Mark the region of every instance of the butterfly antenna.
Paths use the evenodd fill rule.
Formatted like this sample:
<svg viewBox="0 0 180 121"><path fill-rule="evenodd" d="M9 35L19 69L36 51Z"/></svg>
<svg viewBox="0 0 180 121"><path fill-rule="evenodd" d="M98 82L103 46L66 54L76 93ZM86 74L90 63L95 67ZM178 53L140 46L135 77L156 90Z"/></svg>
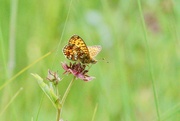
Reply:
<svg viewBox="0 0 180 121"><path fill-rule="evenodd" d="M101 59L97 61L106 61L104 62L109 63L109 61L108 61L104 58Z"/></svg>

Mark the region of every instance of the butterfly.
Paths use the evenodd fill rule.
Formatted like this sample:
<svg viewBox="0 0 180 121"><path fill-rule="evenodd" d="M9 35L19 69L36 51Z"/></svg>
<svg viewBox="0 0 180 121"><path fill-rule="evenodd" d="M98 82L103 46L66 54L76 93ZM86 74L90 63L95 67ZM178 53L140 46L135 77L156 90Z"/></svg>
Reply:
<svg viewBox="0 0 180 121"><path fill-rule="evenodd" d="M94 64L98 61L96 60L95 59L95 58L100 51L101 51L102 47L100 45L88 46L87 46L81 37L77 35L73 35L69 40L68 44L64 46L63 51L64 56L68 59L74 61L80 62L84 64Z"/></svg>

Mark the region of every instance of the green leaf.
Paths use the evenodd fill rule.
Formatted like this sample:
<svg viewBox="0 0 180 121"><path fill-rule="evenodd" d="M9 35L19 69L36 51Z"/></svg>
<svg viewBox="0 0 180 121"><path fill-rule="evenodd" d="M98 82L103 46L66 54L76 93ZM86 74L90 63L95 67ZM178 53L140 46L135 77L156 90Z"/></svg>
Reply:
<svg viewBox="0 0 180 121"><path fill-rule="evenodd" d="M56 108L60 109L61 107L60 101L58 96L56 94L53 88L48 85L45 83L44 82L42 78L37 74L30 74L33 75L35 77L39 85L43 91L53 104L55 107Z"/></svg>

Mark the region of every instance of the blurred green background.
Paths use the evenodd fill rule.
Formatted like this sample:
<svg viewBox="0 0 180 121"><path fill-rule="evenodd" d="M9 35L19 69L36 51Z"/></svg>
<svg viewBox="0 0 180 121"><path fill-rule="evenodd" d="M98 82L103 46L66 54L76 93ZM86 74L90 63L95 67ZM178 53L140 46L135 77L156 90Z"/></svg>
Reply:
<svg viewBox="0 0 180 121"><path fill-rule="evenodd" d="M152 79L153 79L157 96L158 109L161 120L170 121L179 121L180 117L180 45L180 22L180 1L176 0L141 0L141 5L143 13L141 14L136 0L99 0L95 1L73 0L53 0L49 1L45 0L0 0L0 87L4 84L16 74L23 69L50 51L55 50L52 54L36 63L13 80L0 90L0 121L31 121L35 120L38 114L38 121L56 121L56 110L46 96L42 99L43 93L35 79L29 73L36 73L45 78L48 70L58 71L59 75L65 79L59 84L60 95L63 95L72 77L63 75L63 70L59 62L68 61L62 53L62 49L72 35L76 34L82 37L87 45L101 45L103 49L97 57L99 62L90 68L89 74L97 78L90 82L84 82L81 80L76 80L70 92L63 108L62 118L66 121L91 121L96 105L98 105L94 121L152 121L157 120L157 110L154 98ZM143 14L146 27L144 32L141 16ZM22 86L23 90L16 96L15 95ZM104 57L109 63L101 61ZM146 31L148 43L146 43L145 36ZM41 104L39 115L38 110Z"/></svg>

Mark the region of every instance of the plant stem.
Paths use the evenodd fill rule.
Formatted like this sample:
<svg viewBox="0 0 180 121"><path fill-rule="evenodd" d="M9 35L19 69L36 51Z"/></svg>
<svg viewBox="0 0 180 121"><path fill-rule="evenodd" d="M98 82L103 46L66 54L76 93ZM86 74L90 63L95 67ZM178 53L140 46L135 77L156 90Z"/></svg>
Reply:
<svg viewBox="0 0 180 121"><path fill-rule="evenodd" d="M61 108L58 107L57 110L57 121L60 121ZM55 85L56 93L57 96L59 96L58 93L58 89L57 85ZM58 101L59 103L59 100Z"/></svg>
<svg viewBox="0 0 180 121"><path fill-rule="evenodd" d="M94 121L96 112L97 112L98 104L96 104L94 111L93 116L91 121Z"/></svg>
<svg viewBox="0 0 180 121"><path fill-rule="evenodd" d="M61 108L59 109L58 107L57 112L57 121L59 121L61 116L61 111L63 106L68 94L69 94L69 92L71 88L76 77L74 76L67 88L63 96L61 103Z"/></svg>
<svg viewBox="0 0 180 121"><path fill-rule="evenodd" d="M137 0L138 4L139 10L141 17L143 29L145 41L146 42L147 56L149 69L150 75L151 78L153 91L155 104L156 108L157 118L158 116L158 121L161 121L160 112L159 110L158 99L156 91L156 86L154 81L154 77L152 64L151 59L151 55L148 41L147 36L146 26L145 23L142 10L141 5L141 1L139 0Z"/></svg>
<svg viewBox="0 0 180 121"><path fill-rule="evenodd" d="M7 76L11 77L13 75L13 71L15 67L16 60L15 56L16 56L15 50L16 44L16 39L15 41L16 35L16 24L17 14L18 4L18 0L11 0L12 3L11 8L10 24L9 40L9 53L8 68L8 73L9 75Z"/></svg>
<svg viewBox="0 0 180 121"><path fill-rule="evenodd" d="M56 93L57 96L59 96L58 88L57 85L55 85Z"/></svg>
<svg viewBox="0 0 180 121"><path fill-rule="evenodd" d="M65 94L64 94L61 102L62 106L62 108L67 97L67 95L68 95L74 81L76 77L74 76L69 85L67 89L66 90Z"/></svg>
<svg viewBox="0 0 180 121"><path fill-rule="evenodd" d="M61 121L60 120L61 108L59 109L58 107L57 112L57 121Z"/></svg>
<svg viewBox="0 0 180 121"><path fill-rule="evenodd" d="M14 95L11 99L4 107L4 108L0 113L0 118L1 116L4 112L10 105L16 98L23 89L22 86Z"/></svg>

